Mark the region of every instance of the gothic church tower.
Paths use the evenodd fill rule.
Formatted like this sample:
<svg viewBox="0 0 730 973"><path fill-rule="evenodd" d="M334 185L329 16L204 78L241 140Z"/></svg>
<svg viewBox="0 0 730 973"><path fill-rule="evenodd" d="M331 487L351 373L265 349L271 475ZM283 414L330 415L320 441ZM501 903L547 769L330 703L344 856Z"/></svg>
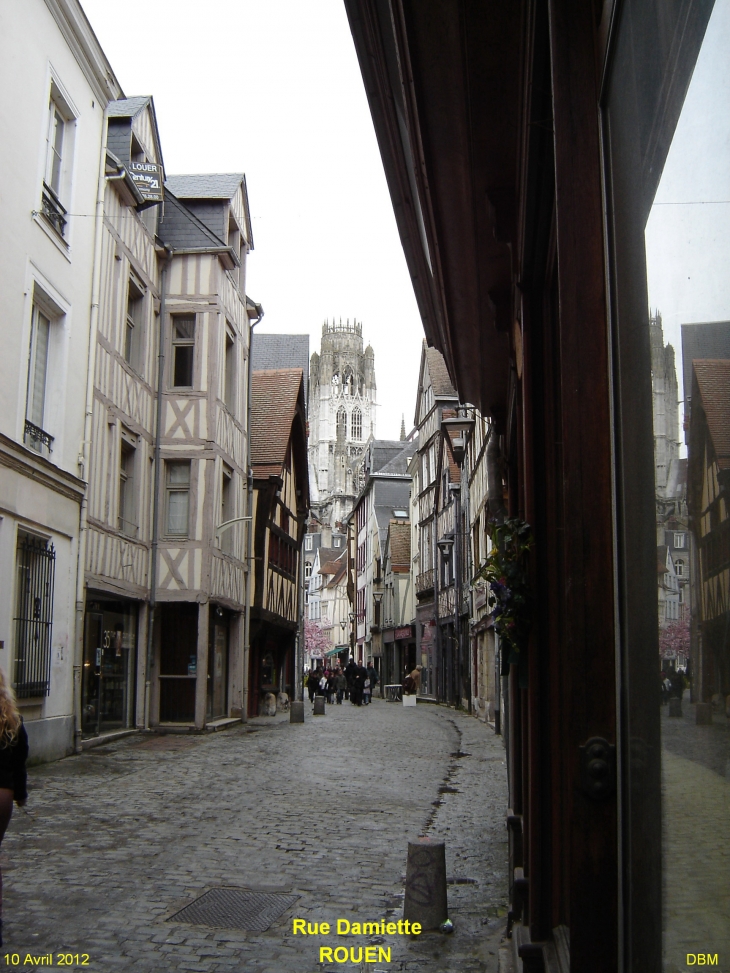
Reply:
<svg viewBox="0 0 730 973"><path fill-rule="evenodd" d="M351 511L361 486L362 463L367 444L375 435L376 385L374 367L374 353L370 344L363 352L362 323L343 321L323 324L320 354L312 353L310 364L309 433L310 505L313 514L322 524L334 527L342 522Z"/></svg>

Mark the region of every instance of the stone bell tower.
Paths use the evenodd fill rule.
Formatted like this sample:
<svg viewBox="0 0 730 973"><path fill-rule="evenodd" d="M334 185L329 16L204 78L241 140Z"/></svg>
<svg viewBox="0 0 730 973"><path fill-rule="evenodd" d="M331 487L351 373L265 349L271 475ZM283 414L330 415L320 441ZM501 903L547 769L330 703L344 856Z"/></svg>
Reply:
<svg viewBox="0 0 730 973"><path fill-rule="evenodd" d="M363 352L362 323L343 321L323 323L320 354L313 353L310 361L309 434L309 462L311 507L313 515L322 523L334 527L342 522L351 511L361 486L362 461L367 444L375 435L376 386L373 349L369 344Z"/></svg>

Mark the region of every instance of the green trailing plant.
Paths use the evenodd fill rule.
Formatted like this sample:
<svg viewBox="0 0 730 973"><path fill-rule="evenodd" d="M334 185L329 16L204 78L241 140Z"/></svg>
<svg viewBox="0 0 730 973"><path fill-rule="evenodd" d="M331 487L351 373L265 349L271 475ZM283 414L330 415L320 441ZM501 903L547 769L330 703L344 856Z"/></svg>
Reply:
<svg viewBox="0 0 730 973"><path fill-rule="evenodd" d="M477 576L487 581L489 585L487 604L494 622L494 628L507 649L518 654L526 645L532 621L531 615L532 601L527 574L527 554L532 544L531 528L525 521L514 518L502 522L488 521L487 530L493 545L491 552Z"/></svg>

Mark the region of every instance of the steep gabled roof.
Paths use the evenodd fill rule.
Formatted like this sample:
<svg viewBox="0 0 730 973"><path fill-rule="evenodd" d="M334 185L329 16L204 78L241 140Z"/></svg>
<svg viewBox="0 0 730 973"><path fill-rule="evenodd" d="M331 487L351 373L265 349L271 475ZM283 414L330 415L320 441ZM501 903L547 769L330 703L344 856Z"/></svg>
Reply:
<svg viewBox="0 0 730 973"><path fill-rule="evenodd" d="M252 374L251 397L251 455L254 474L257 478L267 478L271 476L281 476L286 458L298 409L301 404L302 436L306 435L303 426L303 378L301 369L256 370ZM306 490L308 478L305 461L299 472L302 488ZM306 456L306 440L304 446Z"/></svg>
<svg viewBox="0 0 730 973"><path fill-rule="evenodd" d="M304 384L305 402L308 401L309 367L309 334L279 334L261 333L257 330L253 333L251 346L252 366L254 370L258 370L282 368L301 368L304 376Z"/></svg>
<svg viewBox="0 0 730 973"><path fill-rule="evenodd" d="M694 359L693 364L701 400L719 470L730 470L730 359L700 360Z"/></svg>
<svg viewBox="0 0 730 973"><path fill-rule="evenodd" d="M432 347L426 347L425 352L427 364L433 390L435 396L445 396L458 399L458 394L453 385L443 356L438 350Z"/></svg>
<svg viewBox="0 0 730 973"><path fill-rule="evenodd" d="M371 471L372 472L384 475L391 474L407 474L410 461L413 455L418 449L418 439L412 442L402 443L404 448L395 456L379 469Z"/></svg>
<svg viewBox="0 0 730 973"><path fill-rule="evenodd" d="M166 184L179 199L230 199L234 196L244 179L244 173L215 173L211 174L191 174L171 175L166 178Z"/></svg>
<svg viewBox="0 0 730 973"><path fill-rule="evenodd" d="M151 96L136 96L138 97L124 98L111 102L107 109L108 117L123 118L134 118L142 111L151 100Z"/></svg>
<svg viewBox="0 0 730 973"><path fill-rule="evenodd" d="M165 182L166 193L164 213L159 225L158 236L175 250L218 249L232 253L231 248L179 200L169 186L169 181Z"/></svg>

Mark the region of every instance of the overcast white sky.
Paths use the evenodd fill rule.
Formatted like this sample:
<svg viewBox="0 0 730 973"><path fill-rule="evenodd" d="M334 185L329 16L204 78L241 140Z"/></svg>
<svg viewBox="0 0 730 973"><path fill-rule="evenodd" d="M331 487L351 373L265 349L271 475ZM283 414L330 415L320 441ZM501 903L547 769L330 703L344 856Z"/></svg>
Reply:
<svg viewBox="0 0 730 973"><path fill-rule="evenodd" d="M310 352L318 348L324 318L356 318L362 322L365 342L373 343L378 391L377 438L398 438L402 412L409 430L412 426L423 332L398 235L365 94L342 0L180 0L155 4L147 0L80 0L127 96L153 94L167 173L246 171L256 248L249 258L247 292L266 309L261 331L310 334Z"/></svg>
<svg viewBox="0 0 730 973"><path fill-rule="evenodd" d="M646 229L649 300L652 309L658 309L662 315L665 341L675 347L680 396L683 400L681 356L681 324L730 320L730 275L727 262L730 249L730 60L730 0L716 0Z"/></svg>

